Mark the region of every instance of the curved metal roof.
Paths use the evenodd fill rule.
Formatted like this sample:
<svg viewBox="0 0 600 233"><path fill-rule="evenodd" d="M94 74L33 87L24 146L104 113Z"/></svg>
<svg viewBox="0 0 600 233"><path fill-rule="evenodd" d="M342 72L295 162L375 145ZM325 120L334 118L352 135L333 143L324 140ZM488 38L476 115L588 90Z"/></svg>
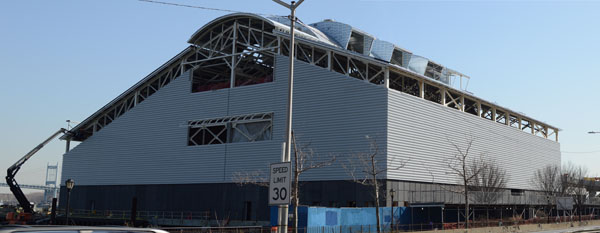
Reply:
<svg viewBox="0 0 600 233"><path fill-rule="evenodd" d="M194 33L192 35L188 41L188 43L193 44L206 33L210 32L210 29L223 23L229 21L240 18L249 18L261 20L268 23L274 28L274 31L289 33L290 27L289 18L277 16L267 18L259 15L248 13L233 13L216 18L200 28ZM339 47L336 43L330 40L326 34L311 26L300 23L295 24L296 32L296 36L302 38L329 45Z"/></svg>

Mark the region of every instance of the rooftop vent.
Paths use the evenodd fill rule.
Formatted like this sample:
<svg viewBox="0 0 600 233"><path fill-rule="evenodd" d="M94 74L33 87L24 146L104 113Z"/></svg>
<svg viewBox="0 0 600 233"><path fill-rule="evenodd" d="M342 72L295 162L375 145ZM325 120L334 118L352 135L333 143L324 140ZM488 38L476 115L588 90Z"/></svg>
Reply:
<svg viewBox="0 0 600 233"><path fill-rule="evenodd" d="M347 48L349 50L362 54L364 53L365 41L365 40L364 36L355 32L352 32Z"/></svg>

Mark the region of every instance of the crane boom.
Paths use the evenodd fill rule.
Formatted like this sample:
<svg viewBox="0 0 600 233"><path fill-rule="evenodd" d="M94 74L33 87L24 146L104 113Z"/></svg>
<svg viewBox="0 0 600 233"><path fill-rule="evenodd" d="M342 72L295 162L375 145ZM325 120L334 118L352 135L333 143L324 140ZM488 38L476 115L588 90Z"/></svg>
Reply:
<svg viewBox="0 0 600 233"><path fill-rule="evenodd" d="M23 164L28 160L36 153L53 139L62 134L71 134L71 132L63 128L61 128L25 155L10 167L7 170L6 181L11 191L23 209L27 213L33 213L33 207L28 200L22 191L15 179L15 176L20 169Z"/></svg>

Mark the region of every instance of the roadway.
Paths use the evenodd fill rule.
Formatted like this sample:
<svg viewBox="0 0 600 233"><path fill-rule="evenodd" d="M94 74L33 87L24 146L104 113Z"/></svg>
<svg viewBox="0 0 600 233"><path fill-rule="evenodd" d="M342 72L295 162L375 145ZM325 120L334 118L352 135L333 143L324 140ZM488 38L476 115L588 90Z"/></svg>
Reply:
<svg viewBox="0 0 600 233"><path fill-rule="evenodd" d="M589 233L600 233L600 226L582 226L584 227L579 227L563 229L556 230L542 231L536 232L539 233L570 233L574 232Z"/></svg>

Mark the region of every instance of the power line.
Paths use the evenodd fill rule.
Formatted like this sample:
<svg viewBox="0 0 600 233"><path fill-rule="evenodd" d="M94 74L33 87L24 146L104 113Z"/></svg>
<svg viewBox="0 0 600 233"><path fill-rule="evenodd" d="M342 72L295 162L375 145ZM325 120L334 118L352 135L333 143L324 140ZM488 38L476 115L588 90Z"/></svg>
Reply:
<svg viewBox="0 0 600 233"><path fill-rule="evenodd" d="M276 16L280 17L277 15L258 13L248 12L236 11L232 10L215 8L199 6L183 4L167 2L151 0L138 0L138 1L150 3L166 5L174 6L191 8L198 9L208 10L224 12L233 13L248 13L265 16Z"/></svg>

